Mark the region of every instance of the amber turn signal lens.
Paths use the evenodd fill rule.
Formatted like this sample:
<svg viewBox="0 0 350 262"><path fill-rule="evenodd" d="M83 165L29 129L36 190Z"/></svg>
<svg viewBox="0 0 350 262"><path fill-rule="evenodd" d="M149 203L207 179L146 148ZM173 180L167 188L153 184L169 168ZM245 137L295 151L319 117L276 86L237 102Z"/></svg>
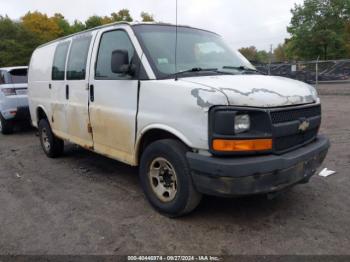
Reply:
<svg viewBox="0 0 350 262"><path fill-rule="evenodd" d="M272 148L272 139L267 139L245 140L229 140L215 139L213 142L213 149L216 151L231 152L235 152L260 151L271 150Z"/></svg>

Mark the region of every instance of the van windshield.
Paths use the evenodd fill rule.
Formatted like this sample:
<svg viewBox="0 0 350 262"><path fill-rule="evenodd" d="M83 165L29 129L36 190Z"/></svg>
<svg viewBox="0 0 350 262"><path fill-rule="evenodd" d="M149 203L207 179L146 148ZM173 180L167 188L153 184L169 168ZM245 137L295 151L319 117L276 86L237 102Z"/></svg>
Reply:
<svg viewBox="0 0 350 262"><path fill-rule="evenodd" d="M183 27L178 27L177 65L175 69L175 56L176 26L158 25L135 25L133 28L138 39L155 73L158 78L168 78L173 76L177 72L181 77L190 76L194 76L206 74L240 74L249 72L251 73L255 72L254 66L238 52L231 50L224 42L220 36L214 33L198 29Z"/></svg>

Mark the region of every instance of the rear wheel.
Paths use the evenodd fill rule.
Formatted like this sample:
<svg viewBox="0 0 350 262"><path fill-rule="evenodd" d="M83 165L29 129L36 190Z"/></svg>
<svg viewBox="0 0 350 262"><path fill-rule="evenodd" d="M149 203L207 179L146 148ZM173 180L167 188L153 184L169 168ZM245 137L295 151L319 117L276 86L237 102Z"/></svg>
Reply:
<svg viewBox="0 0 350 262"><path fill-rule="evenodd" d="M163 139L155 142L149 145L142 154L140 166L140 179L143 190L147 198L153 207L162 214L171 217L176 217L184 215L190 212L196 208L200 202L201 198L201 194L194 187L190 170L187 163L186 154L188 150L185 145L178 141L173 139Z"/></svg>
<svg viewBox="0 0 350 262"><path fill-rule="evenodd" d="M13 122L8 120L4 119L2 115L0 113L0 132L5 135L13 133L14 127Z"/></svg>
<svg viewBox="0 0 350 262"><path fill-rule="evenodd" d="M55 158L61 156L63 153L64 148L64 144L63 140L59 139L60 138L55 137L47 120L46 119L42 119L39 123L38 130L39 128L39 135L42 148L46 155L51 158Z"/></svg>

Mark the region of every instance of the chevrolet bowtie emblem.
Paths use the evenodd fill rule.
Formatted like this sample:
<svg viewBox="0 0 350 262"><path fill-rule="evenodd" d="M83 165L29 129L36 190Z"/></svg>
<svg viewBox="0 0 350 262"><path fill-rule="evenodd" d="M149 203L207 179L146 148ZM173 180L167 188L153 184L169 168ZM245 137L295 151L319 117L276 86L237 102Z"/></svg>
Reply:
<svg viewBox="0 0 350 262"><path fill-rule="evenodd" d="M299 129L300 132L306 132L310 126L310 122L307 120L305 120L301 122L298 129Z"/></svg>

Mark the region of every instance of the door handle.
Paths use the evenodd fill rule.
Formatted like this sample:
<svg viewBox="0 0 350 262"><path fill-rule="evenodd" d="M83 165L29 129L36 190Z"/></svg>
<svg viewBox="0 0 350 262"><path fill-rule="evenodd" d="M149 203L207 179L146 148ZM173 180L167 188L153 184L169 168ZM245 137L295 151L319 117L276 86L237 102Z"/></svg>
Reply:
<svg viewBox="0 0 350 262"><path fill-rule="evenodd" d="M66 85L66 99L69 100L69 85Z"/></svg>
<svg viewBox="0 0 350 262"><path fill-rule="evenodd" d="M94 102L94 85L90 85L90 101L93 102Z"/></svg>
<svg viewBox="0 0 350 262"><path fill-rule="evenodd" d="M51 82L49 85L49 89L53 88L52 87Z"/></svg>

